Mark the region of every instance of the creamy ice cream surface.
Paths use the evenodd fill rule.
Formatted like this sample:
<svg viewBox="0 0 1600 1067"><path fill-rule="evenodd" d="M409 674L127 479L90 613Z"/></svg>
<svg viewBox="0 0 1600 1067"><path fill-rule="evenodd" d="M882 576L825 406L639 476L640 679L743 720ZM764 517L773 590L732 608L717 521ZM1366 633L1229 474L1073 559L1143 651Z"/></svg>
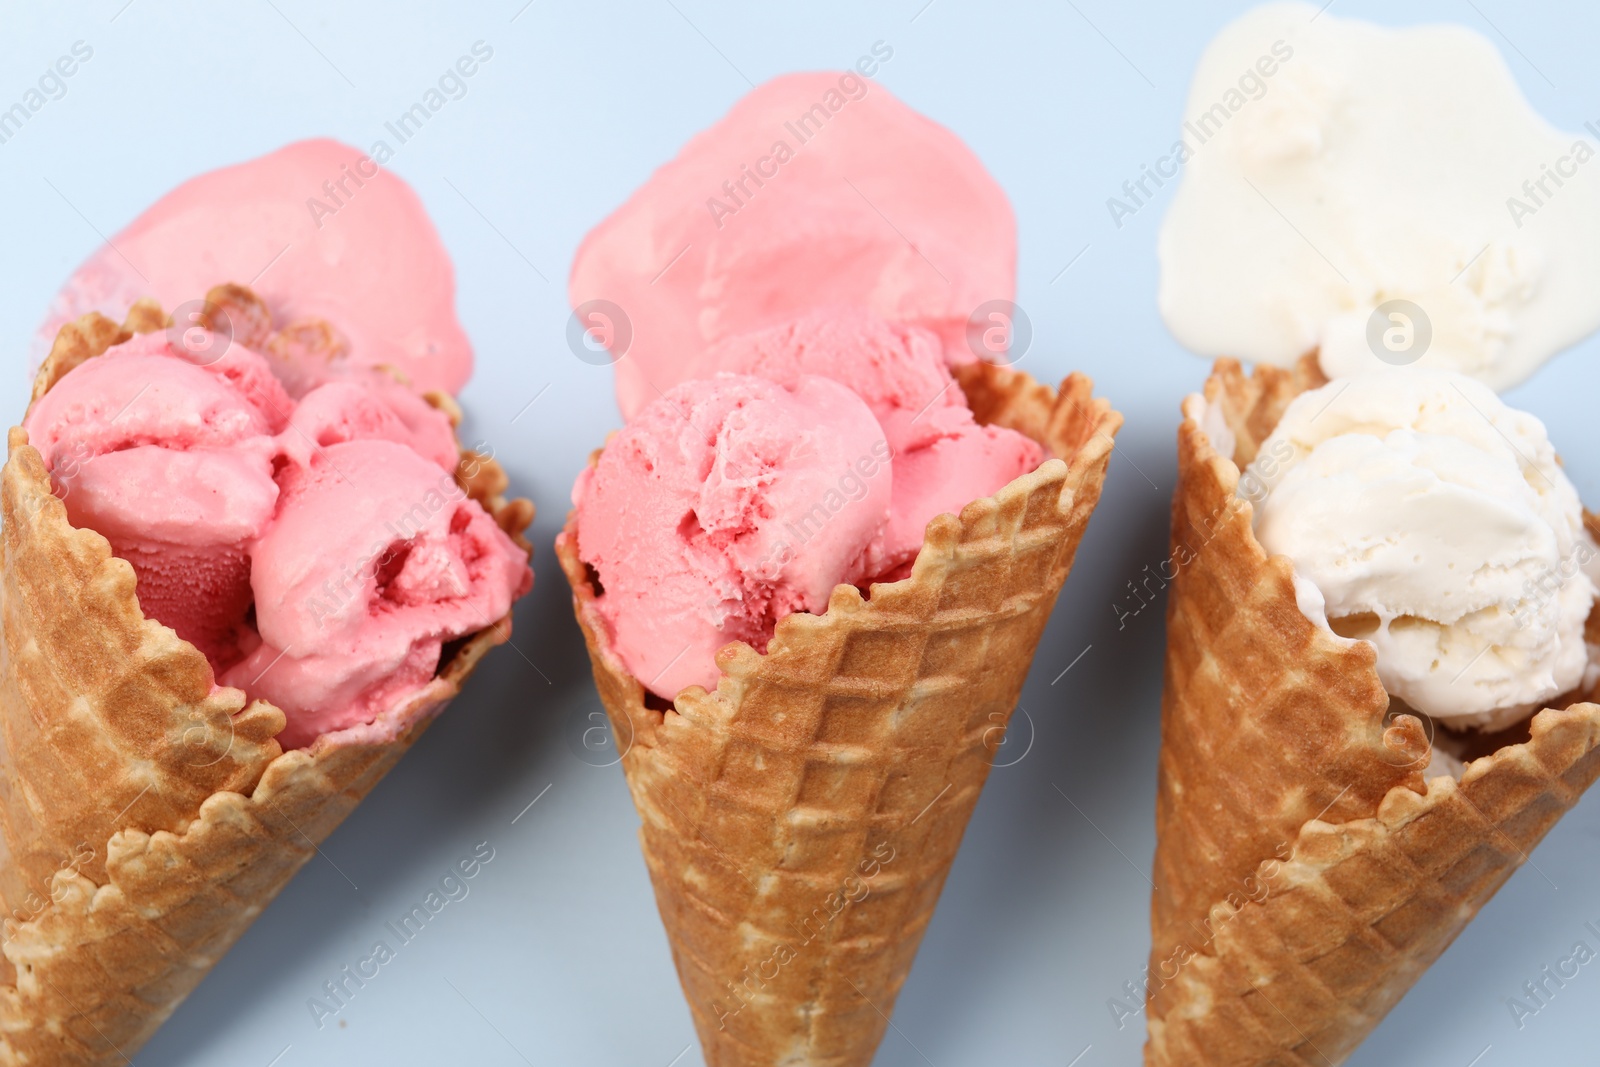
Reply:
<svg viewBox="0 0 1600 1067"><path fill-rule="evenodd" d="M978 424L949 367L979 358L967 337L969 318L987 301L1009 301L1015 288L1016 229L1008 197L966 144L859 72L787 74L752 89L586 236L574 258L568 291L579 322L593 304L628 322L609 333L624 427L575 486L577 553L599 578L596 605L615 657L656 696L672 700L687 685L716 686L718 649L740 640L763 652L784 615L822 612L836 586L898 581L910 573L931 519L995 492L1043 462L1043 448L1021 432Z"/></svg>
<svg viewBox="0 0 1600 1067"><path fill-rule="evenodd" d="M1600 130L1558 132L1530 107L1492 43L1458 25L1389 29L1341 18L1309 4L1286 3L1260 7L1231 24L1210 44L1195 73L1178 143L1156 168L1164 177L1182 176L1159 235L1161 313L1177 340L1197 353L1287 366L1314 349L1330 378L1406 362L1457 370L1501 390L1520 381L1555 353L1600 327L1600 185Z"/></svg>
<svg viewBox="0 0 1600 1067"><path fill-rule="evenodd" d="M604 590L597 602L624 666L651 689L669 699L687 685L716 686L715 652L730 641L743 640L764 648L777 619L794 611L822 612L836 583L862 578L865 554L889 516L892 484L884 435L864 404L850 390L827 378L804 374L782 385L756 376L727 374L683 383L644 409L609 443L596 467L582 476L574 493L581 555L600 575Z"/></svg>
<svg viewBox="0 0 1600 1067"><path fill-rule="evenodd" d="M918 327L894 326L859 308L831 307L720 344L692 364L698 374L642 409L606 447L596 467L581 476L574 492L579 556L597 571L602 591L596 602L622 665L659 696L670 699L689 684L714 688L719 674L714 654L731 641L744 641L763 652L779 618L794 612L822 613L835 586L897 580L909 573L930 519L994 492L1042 463L1043 449L1012 429L979 425L944 362L936 336Z"/></svg>
<svg viewBox="0 0 1600 1067"><path fill-rule="evenodd" d="M926 328L891 323L866 310L844 306L821 307L784 323L726 340L706 351L689 366L695 377L721 372L752 374L787 383L806 373L830 378L849 388L870 408L893 457L893 507L889 520L869 550L864 573L880 578L907 569L921 547L928 520L943 512L958 513L966 503L1039 466L1044 452L1032 439L1002 428L977 424L942 355L939 338Z"/></svg>
<svg viewBox="0 0 1600 1067"><path fill-rule="evenodd" d="M296 398L271 373L277 362L214 335L193 348L159 331L135 338L69 371L35 403L24 422L74 525L98 531L134 569L141 610L205 652L220 683L272 701L288 716L279 740L286 748L306 746L322 733L367 722L427 683L438 666L443 643L493 625L532 581L526 555L454 481L457 453L449 418L379 371L347 365Z"/></svg>
<svg viewBox="0 0 1600 1067"><path fill-rule="evenodd" d="M120 321L135 300L149 296L185 321L213 285L228 282L249 285L287 322L318 320L333 325L348 361L365 366L391 365L419 388L458 392L472 371L472 348L456 316L454 268L424 207L412 188L358 149L323 139L296 142L262 157L200 175L171 190L84 262L58 293L35 338L35 367L49 349L62 325L94 310Z"/></svg>
<svg viewBox="0 0 1600 1067"><path fill-rule="evenodd" d="M1595 599L1596 547L1583 527L1580 501L1539 419L1506 406L1488 387L1460 373L1419 368L1391 368L1335 381L1297 397L1260 450L1276 462L1254 513L1256 534L1268 553L1286 555L1323 596L1328 623L1341 636L1371 641L1378 650L1378 672L1388 692L1414 708L1453 726L1503 726L1580 684L1587 660L1583 626Z"/></svg>
<svg viewBox="0 0 1600 1067"><path fill-rule="evenodd" d="M935 332L952 362L976 359L965 338L967 319L983 303L1015 296L1016 222L1004 191L957 135L908 107L869 77L850 71L787 74L744 95L722 119L690 140L619 208L586 236L574 258L568 293L576 309L598 300L614 303L629 318L628 344L615 364L618 403L625 419L689 376L688 362L719 341L783 322L818 305L856 305L893 322L919 324ZM893 48L880 41L879 58L893 56Z"/></svg>
<svg viewBox="0 0 1600 1067"><path fill-rule="evenodd" d="M290 720L280 739L287 748L308 744L322 733L371 720L434 678L445 642L485 629L504 616L531 580L526 557L479 504L467 497L450 473L401 442L377 437L345 440L317 450L305 465L288 465L279 476L284 489L274 519L249 545L255 628L260 642L220 680L283 707Z"/></svg>

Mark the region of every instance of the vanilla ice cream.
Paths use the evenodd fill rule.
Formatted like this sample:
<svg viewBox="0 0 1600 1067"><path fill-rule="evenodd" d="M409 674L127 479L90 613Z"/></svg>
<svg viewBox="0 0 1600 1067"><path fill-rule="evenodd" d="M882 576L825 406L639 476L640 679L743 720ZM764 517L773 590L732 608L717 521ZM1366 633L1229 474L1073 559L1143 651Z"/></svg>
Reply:
<svg viewBox="0 0 1600 1067"><path fill-rule="evenodd" d="M1411 362L1464 372L1500 390L1521 381L1552 355L1600 327L1600 162L1594 161L1600 130L1592 122L1582 134L1557 132L1530 107L1494 45L1478 33L1455 25L1388 30L1297 3L1268 5L1244 15L1215 38L1197 67L1178 143L1155 166L1161 176L1183 175L1160 232L1160 311L1177 340L1197 353L1287 366L1314 349L1330 378ZM1143 205L1114 197L1113 218ZM1132 194L1155 192L1143 178Z"/></svg>
<svg viewBox="0 0 1600 1067"><path fill-rule="evenodd" d="M1312 582L1324 597L1329 625L1340 635L1376 645L1379 675L1389 693L1419 711L1456 726L1504 726L1579 684L1586 666L1584 624L1594 600L1595 545L1583 528L1580 501L1537 417L1509 408L1488 388L1463 374L1420 368L1392 368L1338 380L1296 398L1261 450L1280 459L1255 510L1255 531L1266 551L1293 559L1298 577Z"/></svg>

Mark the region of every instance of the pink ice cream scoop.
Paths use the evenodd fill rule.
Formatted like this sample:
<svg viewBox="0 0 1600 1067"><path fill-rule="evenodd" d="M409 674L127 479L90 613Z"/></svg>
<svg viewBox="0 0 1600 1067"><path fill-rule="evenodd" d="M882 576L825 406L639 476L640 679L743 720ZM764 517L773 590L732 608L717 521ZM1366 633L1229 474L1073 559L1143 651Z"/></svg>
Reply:
<svg viewBox="0 0 1600 1067"><path fill-rule="evenodd" d="M441 644L493 624L532 581L525 554L453 480L456 455L449 419L410 392L359 366L295 399L278 383L266 358L235 343L174 344L164 332L140 336L72 369L34 404L24 422L74 525L98 531L134 569L141 609L201 649L223 681L280 705L289 721L280 739L286 748L308 744L323 732L366 722L429 680L438 663ZM312 592L339 575L336 603L316 602ZM196 361L195 351L220 354Z"/></svg>
<svg viewBox="0 0 1600 1067"><path fill-rule="evenodd" d="M333 325L346 344L348 361L364 366L390 365L403 373L418 389L457 392L472 372L472 349L455 315L453 268L434 227L412 189L359 150L327 139L299 142L254 160L199 176L172 190L86 261L58 293L35 339L36 362L47 352L61 325L93 310L120 320L136 298L153 297L170 311L196 306L213 286L227 282L249 285L286 321L319 319Z"/></svg>
<svg viewBox="0 0 1600 1067"><path fill-rule="evenodd" d="M892 324L863 309L844 307L818 308L788 322L726 340L690 361L690 372L697 377L722 372L754 374L785 384L804 374L825 376L848 387L865 402L882 428L893 455L893 500L891 516L868 556L867 573L874 577L895 577L913 561L922 544L927 523L939 513L958 513L967 502L989 494L1042 463L1043 449L1031 439L1007 428L978 425L941 355L938 337L921 327Z"/></svg>
<svg viewBox="0 0 1600 1067"><path fill-rule="evenodd" d="M321 448L344 442L365 439L396 441L445 470L454 470L459 450L449 420L411 391L379 375L330 380L310 390L300 400L288 422L293 433L284 435L283 448L302 465L309 465Z"/></svg>
<svg viewBox="0 0 1600 1067"><path fill-rule="evenodd" d="M882 429L860 398L835 380L802 374L783 384L747 375L724 375L685 383L643 409L606 447L597 466L580 479L574 491L580 554L601 576L605 592L597 601L623 664L655 692L669 698L688 685L714 686L718 675L714 653L730 641L742 640L764 650L777 619L794 611L821 612L834 585L862 577L866 551L889 517L893 479Z"/></svg>
<svg viewBox="0 0 1600 1067"><path fill-rule="evenodd" d="M271 522L279 491L272 474L276 435L292 405L257 354L235 346L221 361L202 366L192 363L159 332L140 337L74 369L35 403L23 425L46 461L73 525L95 529L135 568L142 607L220 664L236 658L250 599L248 545Z"/></svg>
<svg viewBox="0 0 1600 1067"><path fill-rule="evenodd" d="M992 494L1019 477L1036 469L1045 459L1043 449L1031 439L1007 428L972 424L894 459L894 496L892 514L877 543L870 565L878 580L895 580L906 576L922 545L929 520L942 513L958 514L971 501Z"/></svg>
<svg viewBox="0 0 1600 1067"><path fill-rule="evenodd" d="M966 320L984 302L1014 298L1017 231L1009 201L972 152L953 133L903 105L882 86L849 72L790 74L764 84L742 98L723 119L694 138L584 240L573 262L568 295L581 315L590 301L610 301L629 318L631 341L616 366L618 402L626 419L690 375L688 365L709 344L781 322L816 305L844 305L869 309L891 322L922 325L936 333L947 360L960 363L975 358L965 341Z"/></svg>
<svg viewBox="0 0 1600 1067"><path fill-rule="evenodd" d="M279 738L285 747L301 747L325 732L371 719L433 678L444 642L487 627L503 616L531 579L524 555L477 503L466 496L450 473L398 442L381 439L353 439L327 446L287 477L276 519L251 545L251 582L261 643L221 679L274 703L286 712L289 724Z"/></svg>
<svg viewBox="0 0 1600 1067"><path fill-rule="evenodd" d="M921 446L973 422L971 415L943 357L939 337L924 328L892 323L866 309L843 305L815 308L781 323L724 340L683 361L687 378L709 377L720 372L753 374L784 383L803 373L829 377L855 392L867 405L882 426L896 455Z"/></svg>

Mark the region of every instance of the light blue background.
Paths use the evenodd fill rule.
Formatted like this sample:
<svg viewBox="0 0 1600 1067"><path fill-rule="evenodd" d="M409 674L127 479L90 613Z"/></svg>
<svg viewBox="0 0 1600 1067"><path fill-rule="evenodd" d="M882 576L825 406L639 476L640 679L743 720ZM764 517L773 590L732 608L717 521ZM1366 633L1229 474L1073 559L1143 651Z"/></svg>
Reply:
<svg viewBox="0 0 1600 1067"><path fill-rule="evenodd" d="M1136 1065L1143 1020L1118 1031L1105 1004L1145 963L1162 646L1159 606L1117 625L1111 605L1141 568L1164 557L1179 399L1203 380L1205 364L1177 348L1155 314L1155 233L1171 187L1118 231L1104 201L1171 143L1196 57L1242 3L1007 3L949 0L783 5L681 0L319 4L282 0L207 5L140 0L45 6L5 0L0 38L0 101L11 104L77 39L95 56L0 154L4 233L0 304L0 403L21 413L27 342L57 284L98 245L179 180L307 136L332 135L364 147L480 38L495 57L391 164L424 198L457 262L460 312L479 352L465 436L490 442L518 490L538 503L536 589L517 611L515 645L491 656L459 700L272 906L136 1060L141 1066L394 1063L694 1065L701 1062L634 837L637 823L620 771L583 762L581 737L598 705L551 547L575 472L616 421L609 371L575 360L564 344L566 271L580 236L754 82L794 69L847 66L881 39L895 48L878 81L967 140L1013 198L1021 233L1019 298L1036 330L1025 366L1048 380L1083 368L1128 417L1105 494L1022 701L1036 730L1026 758L992 774L877 1061L880 1065ZM1542 847L1350 1062L1452 1066L1593 1062L1600 964L1590 965L1519 1033L1503 1001L1600 921L1600 795L1566 816ZM1600 116L1600 13L1591 5L1482 0L1385 4L1340 0L1329 14L1391 22L1460 21L1497 42L1536 107L1566 130ZM472 886L320 1031L305 1003L480 840L496 851ZM1600 457L1593 448L1600 342L1562 355L1509 399L1545 418L1584 497L1600 503Z"/></svg>

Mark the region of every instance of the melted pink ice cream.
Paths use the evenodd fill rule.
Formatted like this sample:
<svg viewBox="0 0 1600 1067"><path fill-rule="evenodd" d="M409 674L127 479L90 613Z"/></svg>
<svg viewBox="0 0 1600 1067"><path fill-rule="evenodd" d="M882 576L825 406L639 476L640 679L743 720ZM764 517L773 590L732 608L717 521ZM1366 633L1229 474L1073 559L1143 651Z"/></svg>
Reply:
<svg viewBox="0 0 1600 1067"><path fill-rule="evenodd" d="M976 358L965 342L965 323L981 303L1015 296L1016 224L1005 193L955 134L904 106L883 87L853 73L802 73L775 78L743 97L718 123L694 137L617 211L589 233L575 257L568 291L574 307L602 298L619 306L630 319L632 340L616 367L617 397L625 419L689 376L689 362L711 343L781 322L819 304L868 308L889 321L925 325L938 336L946 358L957 363Z"/></svg>
<svg viewBox="0 0 1600 1067"><path fill-rule="evenodd" d="M134 338L66 373L31 409L23 425L42 454L73 525L98 531L134 567L141 609L204 652L222 681L277 704L288 716L281 744L299 748L326 732L369 721L431 679L443 643L493 624L532 581L525 555L452 478L457 455L448 418L381 373L352 365L295 399L278 383L266 358L237 344L185 346L159 332ZM193 352L222 352L221 357L197 362Z"/></svg>
<svg viewBox="0 0 1600 1067"><path fill-rule="evenodd" d="M941 354L938 337L921 327L890 324L870 312L846 307L819 308L787 323L726 340L691 363L695 377L724 372L755 374L786 384L802 374L823 375L848 387L864 401L882 428L893 455L893 503L889 521L874 542L865 569L872 578L897 575L913 561L922 544L927 523L939 513L957 513L971 500L987 495L1042 463L1043 449L1030 438L1006 428L977 425Z"/></svg>
<svg viewBox="0 0 1600 1067"><path fill-rule="evenodd" d="M685 383L643 410L608 444L597 466L580 478L574 492L582 557L600 573L605 589L597 604L611 631L613 649L630 673L667 698L689 685L715 687L717 650L730 641L745 640L763 650L778 618L795 611L821 612L834 585L862 574L865 554L890 513L891 479L883 433L865 404L848 389L826 378L801 375L782 385L752 376L725 375Z"/></svg>
<svg viewBox="0 0 1600 1067"><path fill-rule="evenodd" d="M249 286L269 303L281 322L318 318L332 324L348 344L348 361L363 366L393 365L420 390L458 391L472 372L472 349L455 315L453 268L434 227L411 187L353 148L327 139L299 142L252 161L204 174L172 190L85 262L59 292L36 337L36 359L48 351L61 325L94 310L120 321L136 298L153 297L169 312L202 299L211 288L227 281Z"/></svg>

